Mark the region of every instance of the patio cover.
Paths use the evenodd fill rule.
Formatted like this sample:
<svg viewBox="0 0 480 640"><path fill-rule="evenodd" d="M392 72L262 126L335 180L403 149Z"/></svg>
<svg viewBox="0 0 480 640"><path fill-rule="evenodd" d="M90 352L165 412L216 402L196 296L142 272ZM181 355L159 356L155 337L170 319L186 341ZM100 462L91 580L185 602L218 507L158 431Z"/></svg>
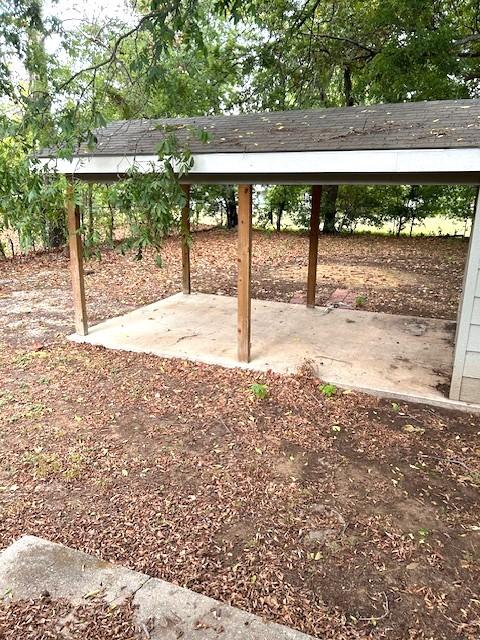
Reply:
<svg viewBox="0 0 480 640"><path fill-rule="evenodd" d="M159 169L157 149L167 133L175 133L180 146L190 149L193 155L193 169L182 179L188 203L182 213L183 292L190 293L189 230L188 185L197 183L238 184L239 241L238 258L238 359L248 362L250 357L252 184L312 184L312 204L307 291L307 307L315 306L315 296L321 185L344 184L480 184L480 99L408 103L234 115L113 122L97 132L97 144L93 150L81 144L71 160L57 159L55 149L47 149L39 154L40 161L50 169L66 175L69 179L67 203L76 330L80 335L88 332L83 277L81 237L78 232L79 214L73 199L73 179L108 182L124 178L132 168L146 173ZM450 398L480 405L480 223L473 226L458 320ZM207 142L199 141L198 130L209 133ZM476 214L480 205L477 197Z"/></svg>
<svg viewBox="0 0 480 640"><path fill-rule="evenodd" d="M55 149L44 150L39 157L61 173L96 181L111 181L122 177L133 167L146 172L158 169L157 148L167 133L174 133L180 145L188 146L194 157L194 167L184 182L195 183L237 184L242 183L321 184L361 183L368 184L409 184L413 183L476 184L480 183L480 100L453 100L294 111L184 118L120 121L114 122L97 132L97 146L92 150L82 145L71 160L55 160ZM198 135L200 129L209 135L208 142L200 142Z"/></svg>

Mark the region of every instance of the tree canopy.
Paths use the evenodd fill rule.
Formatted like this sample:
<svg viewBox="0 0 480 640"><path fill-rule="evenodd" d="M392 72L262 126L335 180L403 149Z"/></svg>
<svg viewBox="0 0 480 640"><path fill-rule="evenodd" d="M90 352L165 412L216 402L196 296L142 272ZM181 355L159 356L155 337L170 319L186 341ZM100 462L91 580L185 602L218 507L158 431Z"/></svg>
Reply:
<svg viewBox="0 0 480 640"><path fill-rule="evenodd" d="M94 11L88 1L80 18L65 17L65 7L37 0L5 0L0 11L0 228L16 228L24 242L62 243L63 217L61 202L62 179L47 178L32 166L32 155L44 145L55 146L60 156L69 157L80 141L95 145L95 128L115 119L245 112L255 110L275 110L478 96L480 73L480 6L475 0L375 0L368 3L356 0L279 0L271 4L260 0L152 0L130 1L111 14ZM326 187L323 205L326 230L354 228L356 219L379 223L387 218L399 220L400 228L431 213L446 213L462 218L471 213L472 194L470 189L380 188ZM132 212L131 223L145 243L159 247L159 238L149 224L156 224L163 234L179 218L167 211L181 202L181 196L164 187L167 174L148 178L132 175L126 184L95 192L95 199L107 206L123 206ZM308 197L305 189L272 187L265 192L265 203L281 217L289 208L302 224L302 205ZM230 211L230 227L234 222L231 190L222 187L215 192L220 204ZM144 207L148 190L157 203L156 214ZM85 198L85 187L76 191L79 201ZM196 190L200 203L208 190ZM169 158L178 154L172 141Z"/></svg>

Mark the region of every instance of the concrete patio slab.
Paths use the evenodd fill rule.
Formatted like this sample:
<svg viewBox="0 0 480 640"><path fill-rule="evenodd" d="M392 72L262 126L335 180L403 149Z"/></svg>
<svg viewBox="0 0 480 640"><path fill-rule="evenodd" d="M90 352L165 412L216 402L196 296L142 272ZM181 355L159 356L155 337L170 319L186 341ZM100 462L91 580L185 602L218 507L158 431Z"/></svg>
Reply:
<svg viewBox="0 0 480 640"><path fill-rule="evenodd" d="M218 638L225 640L314 640L301 632L271 622L267 622L256 616L170 583L105 562L83 553L33 536L26 536L19 539L0 554L0 600L4 597L16 599L37 599L46 591L55 599L65 598L75 603L85 601L85 596L97 594L109 602L131 596L137 608L136 621L139 625L149 625L151 640L212 640Z"/></svg>
<svg viewBox="0 0 480 640"><path fill-rule="evenodd" d="M32 536L25 536L19 539L0 554L0 597L7 593L15 598L39 598L46 589L53 598L66 598L76 603L83 601L87 594L100 594L109 602L117 602L137 591L149 578L143 574L116 566L84 553Z"/></svg>
<svg viewBox="0 0 480 640"><path fill-rule="evenodd" d="M312 638L300 632L272 622L267 622L256 616L236 608L221 603L211 598L157 579L151 579L137 593L134 601L139 607L139 619L144 620L153 619L157 622L150 636L152 640L175 640L179 638L203 640L217 638L224 640L307 640Z"/></svg>
<svg viewBox="0 0 480 640"><path fill-rule="evenodd" d="M71 335L73 340L120 350L149 353L168 358L179 358L230 367L243 367L259 371L272 370L284 373L294 373L303 363L308 362L320 378L339 386L404 400L423 402L445 407L475 410L474 406L448 400L440 389L448 386L452 370L454 325L449 321L326 307L311 309L298 305L252 299L252 355L250 364L239 364L236 359L236 298L204 294L178 294L91 327L87 336Z"/></svg>

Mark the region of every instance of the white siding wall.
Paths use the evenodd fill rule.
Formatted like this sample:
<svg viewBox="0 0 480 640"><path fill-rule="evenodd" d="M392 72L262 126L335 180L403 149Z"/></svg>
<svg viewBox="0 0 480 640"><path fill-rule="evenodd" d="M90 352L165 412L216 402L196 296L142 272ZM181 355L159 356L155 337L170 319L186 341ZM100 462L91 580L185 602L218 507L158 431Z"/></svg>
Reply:
<svg viewBox="0 0 480 640"><path fill-rule="evenodd" d="M479 211L480 205L480 199L477 195L476 212L474 226L471 236L464 283L464 289L458 322L456 347L450 397L471 403L480 404L480 215Z"/></svg>
<svg viewBox="0 0 480 640"><path fill-rule="evenodd" d="M480 269L477 269L477 280L468 337L463 376L460 393L460 399L467 402L480 403Z"/></svg>

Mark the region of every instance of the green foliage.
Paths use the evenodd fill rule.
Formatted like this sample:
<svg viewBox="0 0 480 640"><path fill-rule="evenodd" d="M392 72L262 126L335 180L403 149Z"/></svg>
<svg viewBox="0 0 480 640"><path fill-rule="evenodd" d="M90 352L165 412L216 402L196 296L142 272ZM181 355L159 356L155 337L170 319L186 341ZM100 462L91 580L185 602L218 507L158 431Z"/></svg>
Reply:
<svg viewBox="0 0 480 640"><path fill-rule="evenodd" d="M61 461L56 453L45 453L42 449L42 447L37 447L32 451L24 454L24 460L26 464L32 467L34 476L37 478L42 479L57 475L61 472Z"/></svg>
<svg viewBox="0 0 480 640"><path fill-rule="evenodd" d="M339 231L353 232L359 224L368 225L380 228L385 225L390 225L393 233L397 235L406 231L411 234L415 226L421 226L426 218L441 215L464 221L471 219L473 215L474 191L470 186L404 186L396 185L394 186L340 186L337 202L337 227Z"/></svg>
<svg viewBox="0 0 480 640"><path fill-rule="evenodd" d="M299 4L293 0L284 0L267 7L259 1L250 17L262 31L257 45L251 52L251 67L258 65L253 80L255 90L252 96L256 108L288 108L317 106L325 104L341 105L468 96L478 81L476 58L478 51L478 27L478 5L472 0L462 0L431 2L420 0L390 0L366 3L360 0L340 0L332 4L329 0L307 0Z"/></svg>
<svg viewBox="0 0 480 640"><path fill-rule="evenodd" d="M356 307L361 308L362 308L366 305L367 301L367 297L364 295L358 295L355 300L355 303Z"/></svg>
<svg viewBox="0 0 480 640"><path fill-rule="evenodd" d="M249 386L250 393L257 399L261 400L265 399L268 395L269 391L268 386L265 384L258 383L254 383Z"/></svg>
<svg viewBox="0 0 480 640"><path fill-rule="evenodd" d="M32 166L27 154L13 137L0 139L0 231L16 229L22 248L29 248L36 241L40 241L46 246L63 242L64 238L64 196L65 182L64 178L48 175Z"/></svg>
<svg viewBox="0 0 480 640"><path fill-rule="evenodd" d="M319 389L324 396L328 398L332 397L337 393L337 389L335 385L328 383L322 385L321 386L320 384Z"/></svg>
<svg viewBox="0 0 480 640"><path fill-rule="evenodd" d="M0 9L0 229L16 230L24 247L34 244L57 245L64 241L63 204L64 181L31 168L35 151L46 145L54 147L59 157L69 158L80 143L95 146L95 129L112 120L145 117L184 116L259 110L273 110L475 96L479 93L480 32L478 3L473 0L389 0L367 3L360 0L284 0L268 4L259 0L142 0L131 7L129 19L109 16L64 25L54 4L35 0L4 0ZM107 189L95 188L91 207L84 187L77 187L78 204L87 203L82 229L89 252L106 236L112 243L113 217L118 208L126 212L131 236L122 246L140 257L148 244L159 252L163 237L176 225L183 197L175 173L188 169L188 152L169 139L160 151L163 168L149 177L133 171L125 182ZM381 187L342 186L330 192L329 205L336 230L353 232L359 224L389 225L394 233L410 232L428 216L449 215L467 224L472 215L472 190L468 187L403 186ZM273 186L266 189L261 218L280 229L284 215L300 226L307 226L310 201L305 187ZM233 228L236 222L235 195L231 187L197 187L197 212L208 209ZM54 34L57 50L45 45Z"/></svg>
<svg viewBox="0 0 480 640"><path fill-rule="evenodd" d="M219 112L234 100L238 70L233 51L237 46L232 25L226 20L212 20L212 3L191 1L139 3L135 12L136 26L117 18L83 23L67 30L52 15L42 16L42 1L7 0L0 11L0 106L0 193L0 230L7 228L18 232L23 246L36 245L52 246L50 226L55 230L56 245L65 239L63 180L46 180L39 170L30 173L32 157L45 144L54 148L58 157L69 158L82 141L92 148L96 142L94 130L109 121L120 118L190 115ZM173 136L168 136L159 153L162 169L147 177L133 170L126 183L109 188L107 201L99 207L99 188L82 211L84 238L88 255L95 252L95 243L103 239L97 212L106 212L109 241L113 241L112 218L116 210L123 207L128 215L131 235L122 246L122 250L133 249L139 258L147 244L159 251L162 239L178 221L178 211L184 200L178 184L178 172L183 175L191 162L187 148L179 150ZM45 41L53 32L62 35L57 52L53 55L46 54ZM12 165L10 147L4 147L14 134L19 158ZM25 84L15 83L11 74L11 66L24 70ZM84 205L85 187L76 185L78 204ZM208 132L201 131L198 138L208 144ZM58 196L63 200L60 209L51 201Z"/></svg>
<svg viewBox="0 0 480 640"><path fill-rule="evenodd" d="M162 265L159 256L163 240L174 226L179 226L180 220L179 212L185 203L185 197L178 181L192 166L192 157L188 151L180 150L174 134L168 134L158 151L160 169L154 169L152 173L142 173L134 169L126 180L119 183L111 192L112 202L127 213L130 229L130 234L121 245L121 250L134 249L137 259L142 259L144 249L148 246L154 247L158 252L157 265Z"/></svg>
<svg viewBox="0 0 480 640"><path fill-rule="evenodd" d="M309 204L310 200L307 194L307 187L301 186L277 185L271 185L265 191L263 208L261 216L264 221L274 226L280 232L283 215L287 213L294 222L306 220L309 218L310 207Z"/></svg>
<svg viewBox="0 0 480 640"><path fill-rule="evenodd" d="M0 95L13 97L16 91L15 83L9 63L13 56L23 60L27 58L29 50L27 34L36 31L43 34L48 30L41 16L41 0L2 0L0 12Z"/></svg>

